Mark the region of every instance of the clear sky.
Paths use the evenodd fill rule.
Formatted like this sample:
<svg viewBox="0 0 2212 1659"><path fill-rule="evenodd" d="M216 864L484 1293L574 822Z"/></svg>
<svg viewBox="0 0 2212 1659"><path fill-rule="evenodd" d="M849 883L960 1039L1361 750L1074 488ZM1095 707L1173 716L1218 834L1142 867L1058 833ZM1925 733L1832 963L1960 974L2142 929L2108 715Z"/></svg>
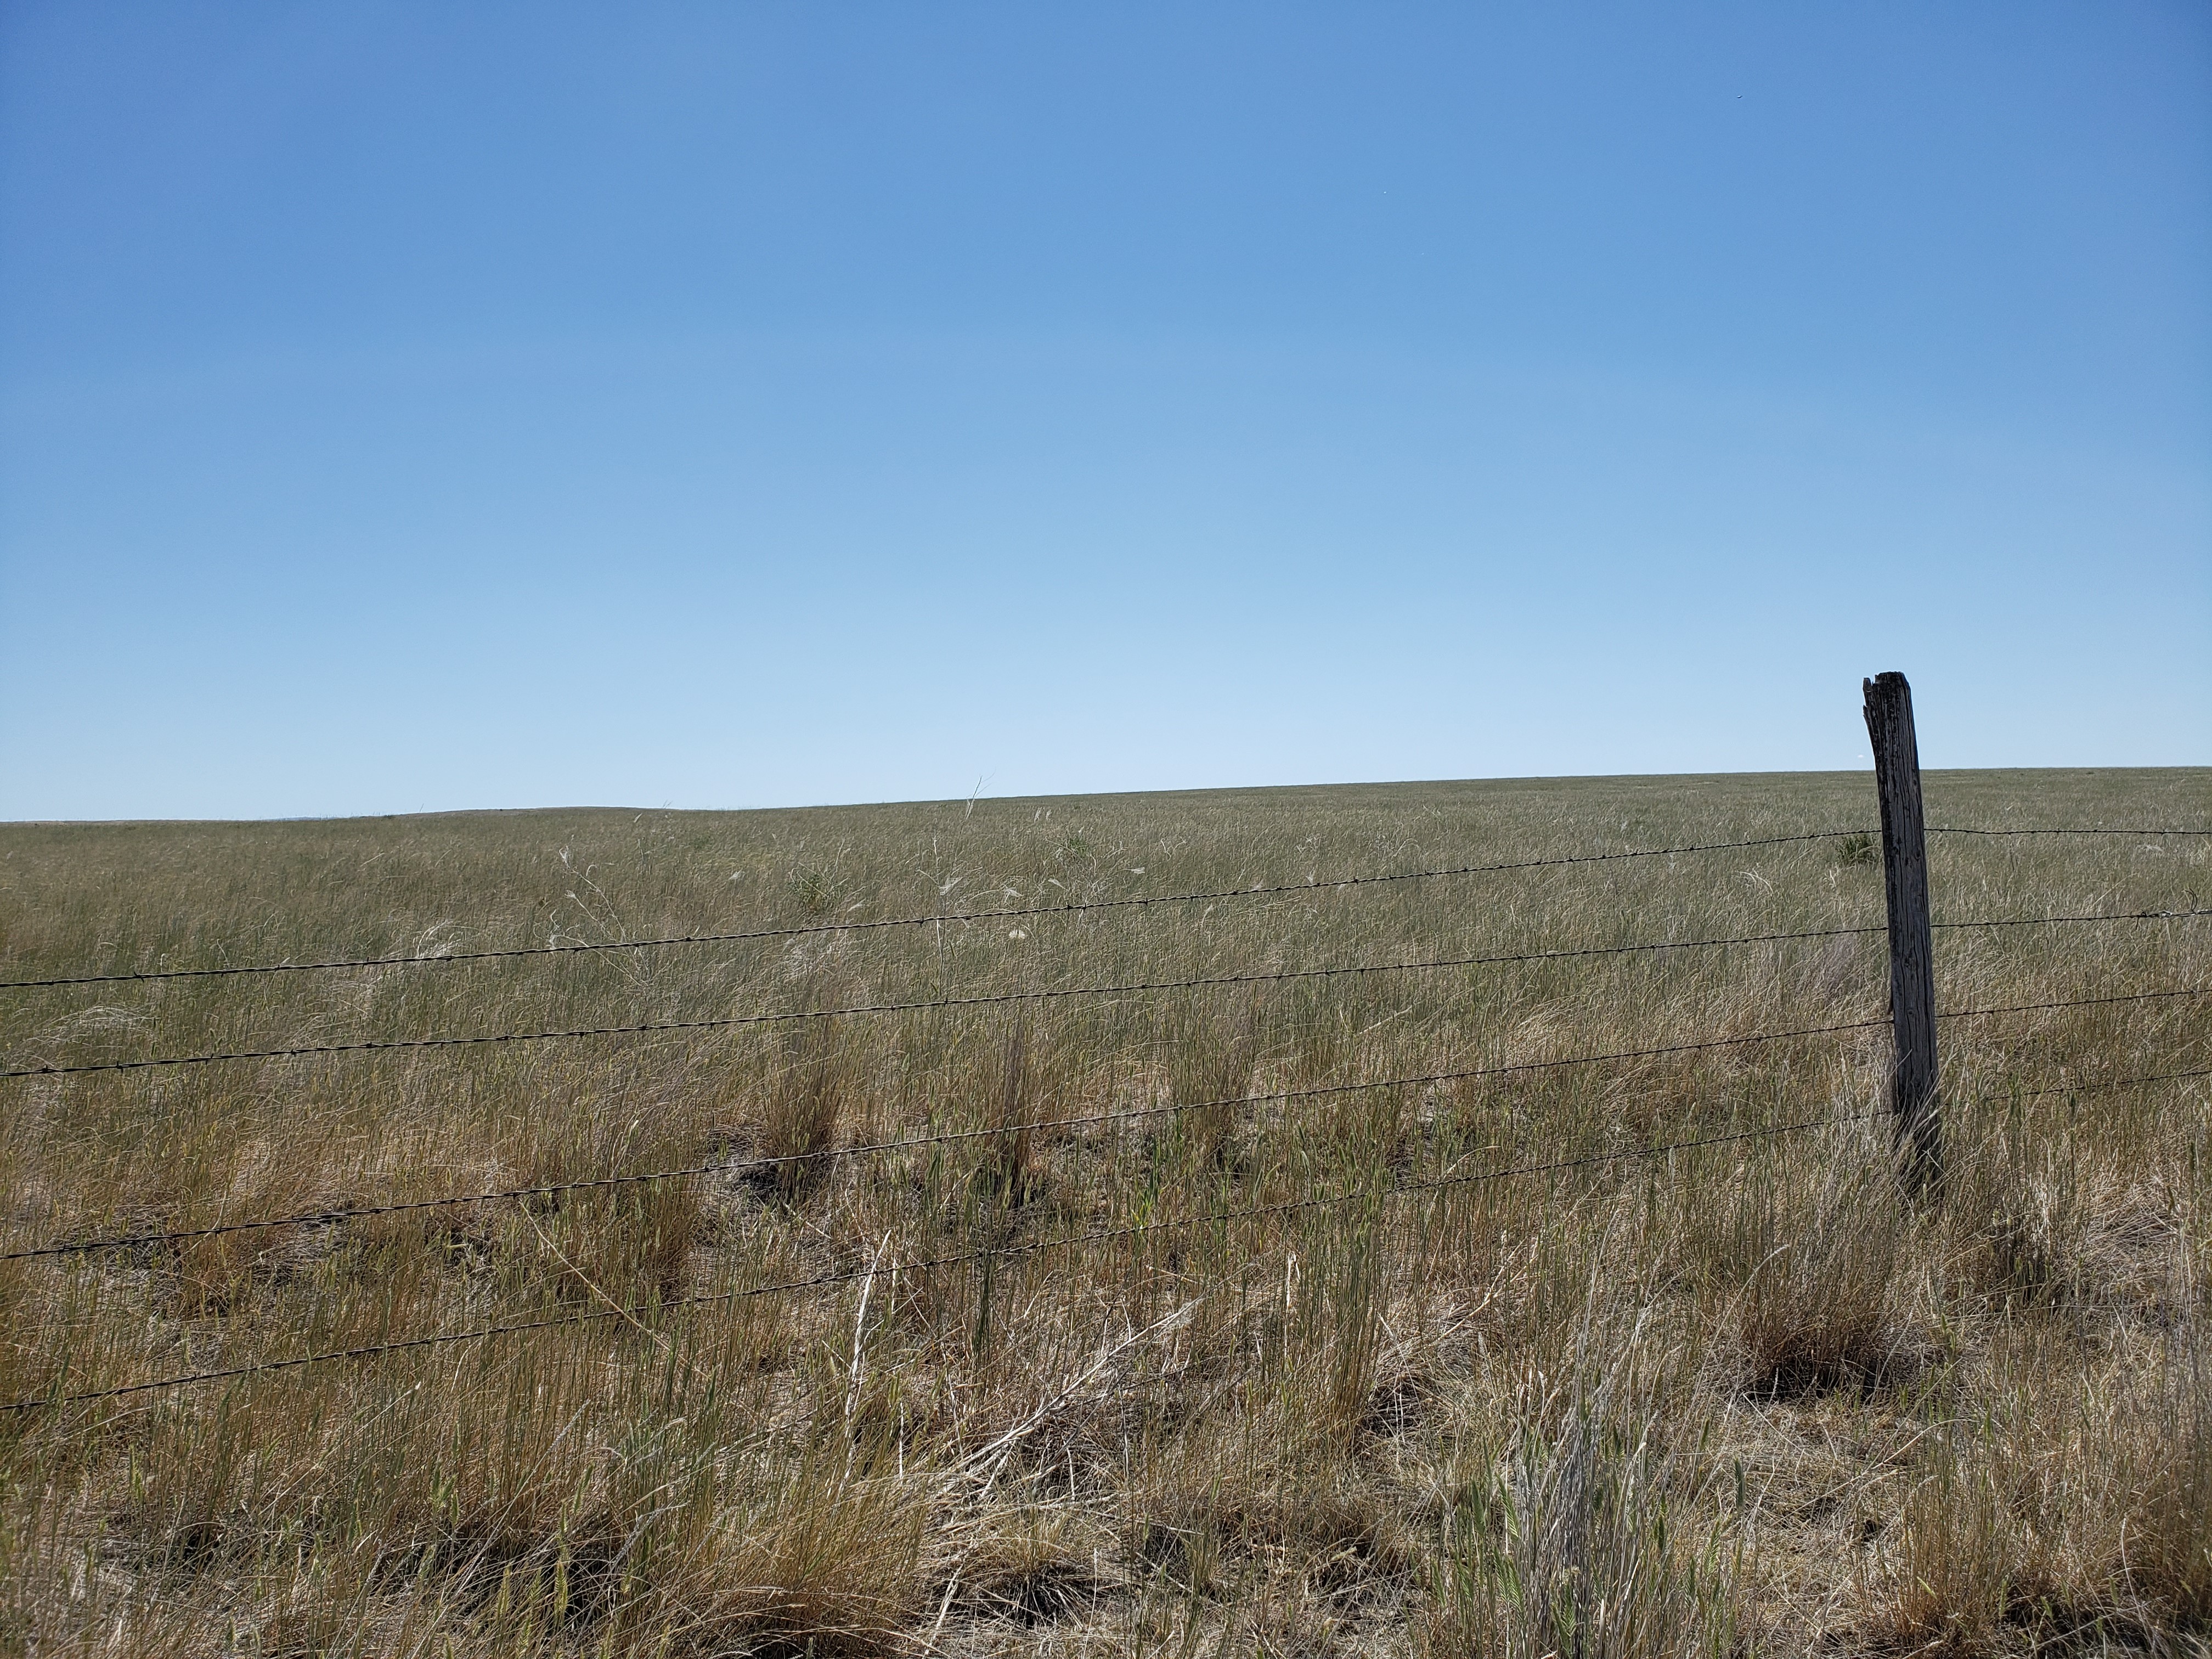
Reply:
<svg viewBox="0 0 2212 1659"><path fill-rule="evenodd" d="M565 804L707 806L1405 778L1866 766L1860 678L1906 671L1929 765L2212 763L2212 6L2177 3L1155 4L125 5L15 0L0 9L0 817L237 817Z"/></svg>

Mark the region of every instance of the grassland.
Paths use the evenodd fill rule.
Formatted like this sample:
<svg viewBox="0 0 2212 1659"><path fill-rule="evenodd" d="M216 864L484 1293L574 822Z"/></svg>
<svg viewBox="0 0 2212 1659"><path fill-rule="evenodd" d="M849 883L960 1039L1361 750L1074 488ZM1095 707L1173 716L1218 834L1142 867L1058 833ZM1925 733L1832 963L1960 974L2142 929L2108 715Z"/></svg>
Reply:
<svg viewBox="0 0 2212 1659"><path fill-rule="evenodd" d="M0 1396L50 1396L492 1324L553 1321L532 1331L0 1416L0 1649L39 1654L1568 1653L2203 1651L2212 1623L2212 1431L2207 1079L2100 1086L2212 1066L2201 1001L2110 1002L1945 1022L1948 1179L1930 1202L1900 1197L1885 1152L1879 1028L1395 1086L1341 1086L1879 1018L1886 976L1878 935L965 1006L718 1028L0 1080L1 1249L706 1164L685 1177L0 1263ZM943 914L941 924L567 956L0 992L7 1067L423 1036L639 1024L1239 974L1850 927L1881 919L1879 862L1844 840L982 922L963 912L1770 836L1874 822L1870 777L1826 775L1420 785L713 814L554 811L339 822L0 827L0 978L467 951ZM1935 839L1939 921L2212 905L2212 841L2103 836ZM1952 1011L2212 985L2203 920L1940 932L1938 997ZM1930 774L1932 823L2212 824L2212 775L2134 772ZM671 1304L830 1274L805 1290ZM1461 1176L1599 1158L1510 1180Z"/></svg>

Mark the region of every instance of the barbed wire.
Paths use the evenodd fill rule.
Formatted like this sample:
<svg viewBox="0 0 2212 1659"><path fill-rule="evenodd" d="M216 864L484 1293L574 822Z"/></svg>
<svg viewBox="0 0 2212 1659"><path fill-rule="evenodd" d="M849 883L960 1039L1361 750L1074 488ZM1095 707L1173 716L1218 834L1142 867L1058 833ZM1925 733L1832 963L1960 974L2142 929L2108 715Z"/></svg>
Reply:
<svg viewBox="0 0 2212 1659"><path fill-rule="evenodd" d="M1888 1021L1872 1018L1826 1025L1594 1054L1445 1070L1058 1117L1018 1121L976 1128L905 1136L811 1152L708 1161L663 1170L532 1184L468 1194L295 1212L283 1216L64 1242L0 1255L0 1262L157 1247L211 1237L295 1226L324 1226L397 1213L507 1201L719 1174L737 1180L788 1166L817 1167L838 1160L1034 1133L1094 1127L1188 1113L1601 1064L1880 1028ZM1969 1018L2082 1003L1960 1011L1941 1017ZM2141 1082L2200 1075L2186 1072L2130 1081Z"/></svg>
<svg viewBox="0 0 2212 1659"><path fill-rule="evenodd" d="M1791 1123L1482 1171L1401 1181L1382 1189L1353 1188L1319 1196L1164 1219L1018 1244L989 1247L912 1261L848 1267L769 1285L684 1297L637 1307L620 1307L495 1325L212 1370L72 1395L29 1397L0 1404L0 1412L16 1413L47 1407L57 1407L350 1359L358 1359L559 1327L623 1320L634 1324L675 1310L848 1283L880 1271L913 1272L1039 1255L1055 1250L1369 1200L1378 1205L1404 1195L1607 1164L1750 1140L1767 1139L1889 1116L1886 1107L1857 1113L1826 1115ZM2212 1075L2212 1067L2017 1091L2025 1097L2063 1092L2094 1092Z"/></svg>
<svg viewBox="0 0 2212 1659"><path fill-rule="evenodd" d="M51 1244L27 1250L0 1254L0 1262L153 1246L219 1235L295 1225L329 1224L399 1212L507 1200L720 1173L735 1177L791 1165L818 1165L845 1158L1065 1128L1084 1127L1198 1111L1654 1057L1692 1050L1754 1044L1881 1026L1885 1020L1869 1020L1625 1051L1443 1071L1103 1112L892 1139L808 1152L714 1161L661 1170L525 1186L473 1194L298 1213L283 1217Z"/></svg>
<svg viewBox="0 0 2212 1659"><path fill-rule="evenodd" d="M823 933L1034 917L1125 908L1316 892L1366 885L1762 847L1871 834L1868 830L1837 830L1737 841L1471 865L1299 883L1270 884L961 913L821 923L732 932L669 935L639 940L569 943L421 956L394 956L91 975L0 982L0 991L142 981L441 964L495 959L654 948L671 945L738 942Z"/></svg>
<svg viewBox="0 0 2212 1659"><path fill-rule="evenodd" d="M2201 836L2212 835L2212 829L2101 827L2017 828L1945 826L1928 826L1923 833L1933 835L1964 835L1992 836L2091 836L2100 835Z"/></svg>
<svg viewBox="0 0 2212 1659"><path fill-rule="evenodd" d="M2060 1093L2087 1093L2167 1081L2183 1080L2212 1075L2212 1066L2112 1080L2055 1085L2039 1088L2011 1091L2018 1097L2032 1097Z"/></svg>
<svg viewBox="0 0 2212 1659"><path fill-rule="evenodd" d="M833 933L1016 919L1135 907L1334 890L1358 886L1787 844L1877 834L1871 829L1839 829L1779 836L1462 866L1299 883L1278 884L969 912L794 925L781 927L667 935L637 940L587 941L428 955L385 956L71 975L0 982L0 991L233 975L440 965L488 960L749 941ZM2206 836L2211 830L2172 828L2002 828L1929 826L1925 834L1997 836L2045 835Z"/></svg>
<svg viewBox="0 0 2212 1659"><path fill-rule="evenodd" d="M716 1160L687 1167L76 1242L0 1255L1 1261L161 1245L221 1234L343 1222L398 1212L512 1200L724 1172L736 1176L771 1169L1039 1131L1109 1124L1179 1113L1668 1055L1881 1028L1887 1019L1872 1018L1595 1054L1451 1070L999 1125L738 1161ZM1503 965L1850 937L1884 932L1871 925L1717 939L1201 976L571 1030L371 1041L0 1071L3 1079L363 1052L704 1030L805 1020L1407 971ZM1393 882L1811 842L1871 832L1832 831L1262 886L728 933L410 957L164 970L0 982L0 990L257 974L422 965L1011 919L1171 903L1321 891ZM1376 1203L1461 1186L1554 1173L1736 1142L1773 1139L1887 1115L1880 1109L1510 1167L1430 1177L960 1252L892 1266L905 1272L931 1270L1362 1202ZM258 1362L67 1395L54 1394L0 1404L4 1413L70 1405L566 1326L656 1318L675 1310L850 1283L878 1267L845 1267L782 1282L683 1297L641 1306L577 1312ZM1956 1019L2203 996L2212 988L2182 988L1941 1012L1938 1018ZM1945 921L1938 928L2006 927L2195 918L2212 912L2194 909ZM1942 826L1929 834L1998 836L2039 835L2202 836L2203 830L2094 828L2012 829ZM2012 1091L2015 1097L2094 1092L2212 1075L2211 1067Z"/></svg>
<svg viewBox="0 0 2212 1659"><path fill-rule="evenodd" d="M1353 1188L1322 1195L1076 1233L1051 1239L984 1248L915 1261L857 1266L763 1285L677 1297L645 1306L620 1307L499 1324L206 1370L73 1395L21 1399L0 1404L0 1413L75 1405L105 1399L569 1325L599 1324L617 1318L635 1323L671 1311L849 1283L877 1272L919 1272L970 1264L990 1258L1001 1261L1091 1244L1365 1201L1379 1204L1404 1194L1571 1170L1756 1139L1770 1139L1884 1115L1876 1111L1778 1126L1478 1172L1398 1182L1382 1189Z"/></svg>
<svg viewBox="0 0 2212 1659"><path fill-rule="evenodd" d="M1939 1019L1976 1018L2000 1014L2056 1010L2130 1002L2186 998L2212 994L2212 987L2191 987L2095 997L2060 1000L2038 1003L2008 1005L1979 1009L1939 1011L1935 1017Z"/></svg>
<svg viewBox="0 0 2212 1659"><path fill-rule="evenodd" d="M1310 980L1371 974L1535 963L1565 960L1808 940L1880 933L1882 927L1865 926L1696 940L1654 941L1626 945L1443 958L1420 962L1354 964L1082 987L1046 988L974 995L672 1021L534 1031L373 1040L133 1060L27 1066L0 1070L0 1079L106 1073L251 1060L735 1028L848 1016L865 1017L1066 999ZM2191 910L1946 922L1944 927L2001 927L2194 917L2212 912Z"/></svg>
<svg viewBox="0 0 2212 1659"><path fill-rule="evenodd" d="M1992 928L2048 925L2198 918L2212 915L2212 908L2145 910L2130 913L2103 913L2018 918L1977 919L1934 921L1929 925L1936 929ZM1854 931L1874 933L1886 932L1886 926L1872 926Z"/></svg>

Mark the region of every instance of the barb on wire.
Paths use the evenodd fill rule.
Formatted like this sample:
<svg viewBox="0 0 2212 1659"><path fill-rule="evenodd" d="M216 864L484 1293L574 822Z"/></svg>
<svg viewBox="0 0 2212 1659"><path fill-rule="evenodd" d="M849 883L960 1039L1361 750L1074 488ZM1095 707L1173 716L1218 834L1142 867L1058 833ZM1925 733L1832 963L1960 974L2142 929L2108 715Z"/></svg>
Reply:
<svg viewBox="0 0 2212 1659"><path fill-rule="evenodd" d="M742 931L668 935L635 940L570 943L419 956L393 956L98 974L0 982L0 991L131 981L407 966L428 966L496 959L645 949L674 945L740 942L816 934L1003 920L1204 901L1222 901L1337 890L1401 882L1771 846L1874 833L1868 830L1837 830L1737 841L1470 865L1312 881L969 912L821 923Z"/></svg>
<svg viewBox="0 0 2212 1659"><path fill-rule="evenodd" d="M1883 930L1870 927L1804 930L1760 935L1435 959L1417 962L1354 964L1095 986L1037 988L975 995L672 1021L535 1031L387 1039L133 1060L26 1066L0 1070L0 1079L116 1072L251 1060L733 1028L847 1016L872 1016L1092 996L1126 994L1364 975L1517 964L1873 934ZM1950 927L2019 927L2067 921L2115 921L2201 915L2207 912L2195 910L2110 915L2039 918L1947 923Z"/></svg>

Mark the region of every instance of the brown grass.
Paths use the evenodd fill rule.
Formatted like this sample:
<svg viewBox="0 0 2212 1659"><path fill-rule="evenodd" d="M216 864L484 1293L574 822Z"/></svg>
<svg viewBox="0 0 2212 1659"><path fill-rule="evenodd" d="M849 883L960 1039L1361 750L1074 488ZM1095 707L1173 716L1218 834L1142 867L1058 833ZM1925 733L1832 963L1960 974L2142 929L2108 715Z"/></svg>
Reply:
<svg viewBox="0 0 2212 1659"><path fill-rule="evenodd" d="M710 1175L0 1264L0 1394L27 1398L506 1322L592 1321L0 1418L0 1652L214 1655L1254 1653L2200 1652L2212 1627L2212 1354L2206 1329L2207 1096L2201 1079L2072 1095L2027 1091L2207 1066L2201 1006L2148 1001L1945 1023L1950 1180L1929 1204L1899 1196L1878 1121L1386 1197L1396 1182L1609 1153L1879 1107L1885 1044L1875 1032L1283 1100L1280 1092L1827 1024L1881 1013L1878 939L953 1007L686 1032L0 1082L5 1248L714 1163ZM1871 821L1869 781L1840 775L1424 786L709 815L557 812L325 823L0 828L0 976L462 950L949 913L942 925L555 957L0 994L8 1064L680 1019L1236 973L1853 926L1880 918L1879 854L1841 842L984 923L959 911L1741 837ZM2212 860L2201 840L1937 840L1938 917L2197 907ZM2202 921L1938 933L1941 1005L1964 1008L2212 982ZM2212 780L2177 773L1932 775L1936 823L2206 822ZM840 1148L943 1131L970 1135L863 1158ZM1164 1107L1124 1121L1034 1128L1036 1121ZM751 1287L836 1271L836 1285L756 1297ZM1151 1231L1073 1249L1030 1246L1144 1224Z"/></svg>

